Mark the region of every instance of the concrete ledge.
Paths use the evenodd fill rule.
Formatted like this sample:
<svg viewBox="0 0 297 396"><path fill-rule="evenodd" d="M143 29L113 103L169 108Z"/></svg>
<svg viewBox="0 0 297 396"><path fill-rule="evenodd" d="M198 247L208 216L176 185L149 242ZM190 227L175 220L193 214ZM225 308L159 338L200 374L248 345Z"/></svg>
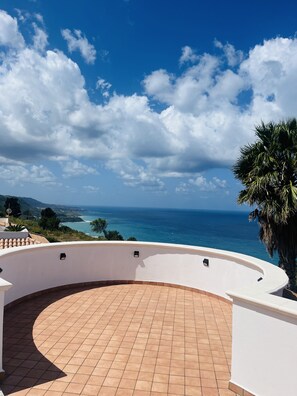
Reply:
<svg viewBox="0 0 297 396"><path fill-rule="evenodd" d="M235 384L230 381L229 384L229 389L234 392L235 392L237 396L257 396L245 390L239 386Z"/></svg>

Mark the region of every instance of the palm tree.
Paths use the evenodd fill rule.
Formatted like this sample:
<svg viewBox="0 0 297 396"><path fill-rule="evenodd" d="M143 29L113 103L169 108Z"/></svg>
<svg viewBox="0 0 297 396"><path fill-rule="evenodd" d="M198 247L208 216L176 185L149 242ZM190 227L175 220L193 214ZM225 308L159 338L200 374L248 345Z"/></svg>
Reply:
<svg viewBox="0 0 297 396"><path fill-rule="evenodd" d="M92 231L100 234L101 233L106 234L106 229L108 225L108 223L106 220L101 218L98 218L90 222L90 224Z"/></svg>
<svg viewBox="0 0 297 396"><path fill-rule="evenodd" d="M256 206L256 209L250 212L249 220L257 219L260 226L260 240L264 243L269 254L273 256L274 252L278 252L279 258L279 266L285 270L289 278L289 286L292 290L296 290L296 267L297 245L297 120L293 118L276 124L272 122L267 124L261 123L256 129L257 142L244 146L241 150L241 155L233 167L235 177L241 181L245 188L239 193L238 200L239 205L246 203L252 206Z"/></svg>

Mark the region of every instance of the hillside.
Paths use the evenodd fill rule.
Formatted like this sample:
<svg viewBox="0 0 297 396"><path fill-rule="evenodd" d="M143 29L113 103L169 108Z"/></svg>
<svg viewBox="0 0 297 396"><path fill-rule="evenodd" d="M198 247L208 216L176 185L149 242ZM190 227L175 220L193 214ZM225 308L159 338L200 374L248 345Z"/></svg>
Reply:
<svg viewBox="0 0 297 396"><path fill-rule="evenodd" d="M50 204L41 202L35 199L28 197L17 197L19 201L21 207L21 211L23 215L28 215L33 216L39 218L41 210L47 207L51 207L55 211L61 222L72 221L84 221L79 217L79 213L77 209L65 206L59 205ZM6 198L11 196L5 195L0 195L0 212L4 212L4 205Z"/></svg>
<svg viewBox="0 0 297 396"><path fill-rule="evenodd" d="M81 241L97 241L105 238L99 237L93 237L82 232L77 231L65 226L61 226L56 230L49 230L41 228L37 220L28 220L12 218L12 222L15 224L20 224L26 227L30 233L30 234L34 234L42 236L46 238L50 242L58 242Z"/></svg>

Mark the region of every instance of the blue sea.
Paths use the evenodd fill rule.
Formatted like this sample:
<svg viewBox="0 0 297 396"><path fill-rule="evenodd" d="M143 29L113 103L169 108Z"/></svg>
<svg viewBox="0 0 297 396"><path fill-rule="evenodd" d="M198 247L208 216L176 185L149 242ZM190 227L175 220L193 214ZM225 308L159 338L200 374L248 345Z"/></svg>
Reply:
<svg viewBox="0 0 297 396"><path fill-rule="evenodd" d="M182 244L215 248L233 251L246 254L277 264L277 258L271 259L267 253L264 246L259 240L258 235L259 229L257 223L248 221L248 212L215 211L170 209L136 208L104 207L91 207L83 206L77 209L85 222L67 223L63 223L72 228L95 236L90 227L90 221L99 218L103 218L107 220L108 224L108 230L116 230L120 232L126 240L129 236L133 236L139 241L145 241L160 242Z"/></svg>

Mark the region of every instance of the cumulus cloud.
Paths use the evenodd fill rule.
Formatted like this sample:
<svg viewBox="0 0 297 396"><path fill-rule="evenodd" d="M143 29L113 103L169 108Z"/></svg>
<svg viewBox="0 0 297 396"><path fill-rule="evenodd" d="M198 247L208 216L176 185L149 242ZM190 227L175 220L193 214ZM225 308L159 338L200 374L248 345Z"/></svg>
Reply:
<svg viewBox="0 0 297 396"><path fill-rule="evenodd" d="M175 189L175 192L181 194L187 194L191 191L190 188L189 184L185 182L180 182Z"/></svg>
<svg viewBox="0 0 297 396"><path fill-rule="evenodd" d="M192 48L188 46L184 46L182 49L182 54L179 60L180 65L181 65L188 62L194 63L198 61L199 59L199 57Z"/></svg>
<svg viewBox="0 0 297 396"><path fill-rule="evenodd" d="M34 33L35 33L33 37L33 44L34 48L38 51L44 51L46 47L48 44L48 37L44 29L38 27L36 23L33 23Z"/></svg>
<svg viewBox="0 0 297 396"><path fill-rule="evenodd" d="M214 177L210 180L207 180L203 175L199 175L193 179L189 179L189 183L197 187L201 191L212 192L218 189L222 189L226 188L227 185L227 181Z"/></svg>
<svg viewBox="0 0 297 396"><path fill-rule="evenodd" d="M236 66L241 63L244 57L244 55L242 51L238 50L236 50L234 46L228 43L224 44L218 40L216 39L214 42L215 47L216 47L222 50L227 60L228 65L232 67Z"/></svg>
<svg viewBox="0 0 297 396"><path fill-rule="evenodd" d="M4 165L0 165L0 179L7 181L9 184L13 185L27 183L39 184L48 185L56 185L56 178L52 172L42 165L25 166L17 164L10 164Z"/></svg>
<svg viewBox="0 0 297 396"><path fill-rule="evenodd" d="M82 163L77 160L72 160L74 161L70 161L61 163L61 164L63 171L63 176L66 177L76 177L86 175L97 175L98 171L94 168L86 165Z"/></svg>
<svg viewBox="0 0 297 396"><path fill-rule="evenodd" d="M12 17L4 11L0 10L0 46L6 46L6 47L19 49L24 47L25 43L24 39L21 33L19 32L17 19Z"/></svg>
<svg viewBox="0 0 297 396"><path fill-rule="evenodd" d="M85 35L83 35L81 31L77 29L76 29L72 32L68 29L64 29L62 30L61 31L62 37L66 40L68 47L69 52L71 53L75 51L79 51L86 63L90 64L94 64L94 63L96 59L96 51L95 47L91 44L90 44Z"/></svg>
<svg viewBox="0 0 297 396"><path fill-rule="evenodd" d="M194 49L183 50L185 64L181 73L175 75L161 68L147 75L143 82L144 93L127 96L115 93L109 94L111 87L103 76L98 79L96 87L104 92L104 103L98 104L90 98L80 67L61 51L50 49L45 28L40 24L36 26L33 42L25 43L16 20L3 11L0 14L0 43L4 50L0 58L0 129L2 137L0 148L0 158L5 159L7 166L12 161L20 161L19 166L29 169L32 164L44 161L64 161L66 174L93 174L93 166L86 165L86 161L102 161L120 177L128 186L164 191L166 178L171 177L187 179L189 188L224 188L224 180L208 179L200 173L213 168L231 167L239 153L239 148L244 144L254 141L254 126L261 121L277 121L297 114L297 93L295 86L297 71L297 38L275 38L256 45L243 59L234 48L222 46L225 58L211 54L196 54ZM84 38L83 34L70 32L75 44L72 50L79 49L77 41ZM180 191L187 186L180 184ZM162 106L154 107L156 101ZM95 59L94 52L90 59Z"/></svg>
<svg viewBox="0 0 297 396"><path fill-rule="evenodd" d="M162 181L147 170L141 165L137 165L131 161L127 160L113 160L108 162L107 166L119 175L122 179L125 185L132 187L140 187L144 190L160 191L164 191L164 182Z"/></svg>

